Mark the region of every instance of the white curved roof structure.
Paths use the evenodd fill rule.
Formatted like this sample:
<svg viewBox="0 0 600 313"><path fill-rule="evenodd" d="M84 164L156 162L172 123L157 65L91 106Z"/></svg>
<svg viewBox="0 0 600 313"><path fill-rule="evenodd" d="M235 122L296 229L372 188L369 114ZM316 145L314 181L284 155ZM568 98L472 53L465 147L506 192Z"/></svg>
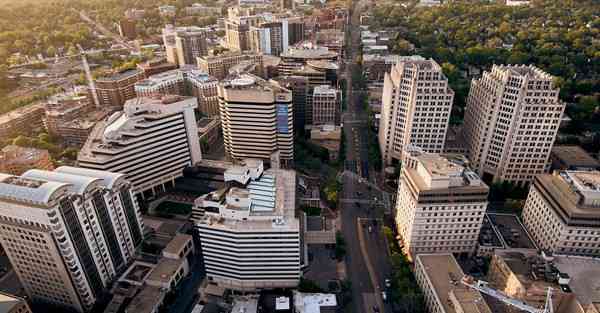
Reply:
<svg viewBox="0 0 600 313"><path fill-rule="evenodd" d="M84 176L68 174L64 173L48 171L34 169L26 172L22 175L22 177L58 182L66 183L71 185L70 190L74 193L80 195L84 195L89 189L95 185L101 185L101 179Z"/></svg>
<svg viewBox="0 0 600 313"><path fill-rule="evenodd" d="M54 170L58 173L63 173L100 179L103 180L99 183L105 187L111 189L119 183L125 180L125 174L89 169L76 167L66 166L61 166Z"/></svg>

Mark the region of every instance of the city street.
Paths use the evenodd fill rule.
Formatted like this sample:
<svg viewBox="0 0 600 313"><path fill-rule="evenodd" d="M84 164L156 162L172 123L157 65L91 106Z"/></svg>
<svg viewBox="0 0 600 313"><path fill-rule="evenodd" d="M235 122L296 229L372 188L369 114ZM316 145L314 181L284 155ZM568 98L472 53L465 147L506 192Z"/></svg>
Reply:
<svg viewBox="0 0 600 313"><path fill-rule="evenodd" d="M373 218L380 218L369 202L375 198L375 189L369 188L365 182L369 180L368 145L368 139L377 140L373 138L368 138L368 120L367 115L360 100L360 94L353 91L352 76L354 67L358 66L355 61L359 50L360 35L359 20L362 3L355 0L349 10L350 17L347 31L350 33L350 40L347 44L350 48L346 57L347 101L347 110L344 114L344 132L346 147L346 155L345 170L358 174L363 178L358 180L352 175L342 175L343 192L341 196L340 206L342 222L342 231L348 246L346 260L348 276L352 283L354 307L354 313L379 312L392 312L385 305L381 295L381 288L384 284L384 280L389 276L390 268L388 262L386 245L381 232L381 223L376 227L372 227L370 233L368 225L364 228L361 224L363 220L368 221Z"/></svg>

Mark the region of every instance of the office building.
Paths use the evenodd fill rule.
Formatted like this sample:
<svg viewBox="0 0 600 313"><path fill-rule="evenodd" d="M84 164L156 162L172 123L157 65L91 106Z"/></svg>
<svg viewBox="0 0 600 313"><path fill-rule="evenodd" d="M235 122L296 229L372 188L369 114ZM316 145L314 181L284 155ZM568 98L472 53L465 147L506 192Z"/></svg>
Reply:
<svg viewBox="0 0 600 313"><path fill-rule="evenodd" d="M20 135L24 135L33 133L37 130L40 130L44 128L43 120L44 112L44 106L41 104L34 104L13 110L7 113L0 115L0 138L12 138Z"/></svg>
<svg viewBox="0 0 600 313"><path fill-rule="evenodd" d="M30 308L25 299L8 294L0 292L0 313L32 313Z"/></svg>
<svg viewBox="0 0 600 313"><path fill-rule="evenodd" d="M561 254L568 254L594 256L600 255L600 187L600 171L562 171L551 174L544 174L536 176L528 195L523 211L523 222L536 243L540 248Z"/></svg>
<svg viewBox="0 0 600 313"><path fill-rule="evenodd" d="M126 102L123 110L115 113L105 120L98 122L78 156L78 166L91 169L111 171L126 174L136 194L144 192L153 193L160 187L165 188L164 184L174 184L174 180L182 175L183 169L200 161L201 157L196 120L194 111L197 107L196 99L190 97L172 96L167 96L160 98L135 98Z"/></svg>
<svg viewBox="0 0 600 313"><path fill-rule="evenodd" d="M145 79L153 75L158 74L178 68L177 64L168 62L166 58L163 57L159 58L155 58L147 61L143 63L138 63L137 68L143 71Z"/></svg>
<svg viewBox="0 0 600 313"><path fill-rule="evenodd" d="M207 73L211 76L221 80L228 76L231 69L240 64L244 63L255 64L257 68L256 72L254 74L261 76L263 75L263 55L259 54L251 53L230 52L218 55L198 57L197 62L199 69Z"/></svg>
<svg viewBox="0 0 600 313"><path fill-rule="evenodd" d="M444 156L437 154L427 153L409 147L402 167L396 204L396 223L399 234L402 238L404 252L411 257L420 253L451 253L473 255L476 251L479 234L488 202L487 197L489 189L476 174L464 165L465 159L461 156Z"/></svg>
<svg viewBox="0 0 600 313"><path fill-rule="evenodd" d="M45 104L45 125L49 134L55 136L62 137L65 125L74 120L82 119L90 112L95 110L90 92L88 88L83 86L76 86L73 90L51 96ZM72 145L71 141L67 140L67 144Z"/></svg>
<svg viewBox="0 0 600 313"><path fill-rule="evenodd" d="M299 69L306 65L308 61L315 61L319 60L328 61L336 63L338 60L338 53L331 51L325 47L313 46L301 46L299 47L290 47L287 52L285 52L280 55L281 61L278 67L278 71L280 75L292 75L294 71Z"/></svg>
<svg viewBox="0 0 600 313"><path fill-rule="evenodd" d="M283 87L291 91L292 91L293 113L294 125L294 129L300 131L304 129L305 125L311 123L307 123L306 113L308 100L311 95L308 93L312 90L307 77L297 76L280 76L275 78Z"/></svg>
<svg viewBox="0 0 600 313"><path fill-rule="evenodd" d="M47 150L40 149L29 147L22 147L14 145L8 145L0 150L0 173L5 173L13 175L20 175L31 169L37 169L52 170L54 166L49 153Z"/></svg>
<svg viewBox="0 0 600 313"><path fill-rule="evenodd" d="M341 95L338 90L328 85L322 85L314 88L312 98L312 124L316 126L323 125L336 125L340 123L341 100Z"/></svg>
<svg viewBox="0 0 600 313"><path fill-rule="evenodd" d="M114 109L121 109L123 105L127 100L135 98L134 84L143 79L144 79L144 72L138 69L134 69L119 73L97 78L95 81L96 90L100 106L104 108L110 107Z"/></svg>
<svg viewBox="0 0 600 313"><path fill-rule="evenodd" d="M29 298L36 303L44 303L81 312L89 311L98 299L102 298L107 288L133 258L136 246L142 241L143 226L138 208L129 184L121 174L70 167L61 167L53 171L31 170L20 176L0 174L0 240Z"/></svg>
<svg viewBox="0 0 600 313"><path fill-rule="evenodd" d="M137 21L133 20L125 18L120 20L119 21L117 25L118 27L119 35L128 39L131 40L135 39L137 37L136 22Z"/></svg>
<svg viewBox="0 0 600 313"><path fill-rule="evenodd" d="M198 104L198 111L207 116L219 116L219 111L217 87L218 83L217 79L206 74L205 72L193 69L193 67L182 67L182 68L169 71L154 75L135 84L135 90L138 97L148 97L166 95L172 95L191 96L196 97Z"/></svg>
<svg viewBox="0 0 600 313"><path fill-rule="evenodd" d="M284 88L274 81L265 81L256 76L245 74L222 83L219 88L220 115L223 131L226 156L232 160L239 160L247 158L256 158L269 161L274 152L279 152L280 162L285 166L290 166L293 161L293 139L294 135L292 94L290 90Z"/></svg>
<svg viewBox="0 0 600 313"><path fill-rule="evenodd" d="M472 81L465 111L464 133L470 160L473 164L473 168L487 181L507 181L521 185L528 185L535 176L544 173L565 106L558 98L559 90L553 82L554 77L533 66L494 66L491 71L485 72L481 78Z"/></svg>
<svg viewBox="0 0 600 313"><path fill-rule="evenodd" d="M482 296L478 291L469 288L461 283L464 274L461 268L452 254L446 253L444 254L422 254L417 256L415 266L415 276L417 283L423 292L426 307L428 312L435 313L493 313Z"/></svg>
<svg viewBox="0 0 600 313"><path fill-rule="evenodd" d="M181 66L186 65L195 65L197 57L208 55L208 50L206 38L207 36L207 29L194 26L182 27L175 27L169 24L162 30L163 42L166 49L167 61Z"/></svg>
<svg viewBox="0 0 600 313"><path fill-rule="evenodd" d="M244 160L241 164L230 167L224 173L226 187L210 193L196 199L191 218L199 235L203 258L209 283L213 283L225 288L240 291L254 291L262 289L293 288L298 285L301 274L302 246L299 221L295 216L295 208L296 176L294 171L273 169L264 171L262 160Z"/></svg>
<svg viewBox="0 0 600 313"><path fill-rule="evenodd" d="M231 51L243 52L251 49L250 42L250 27L257 27L260 23L264 21L263 17L259 15L249 15L255 13L251 10L239 10L236 14L229 11L229 15L225 22L226 40L228 47Z"/></svg>
<svg viewBox="0 0 600 313"><path fill-rule="evenodd" d="M453 101L454 93L449 86L440 66L433 60L406 59L396 64L391 71L385 75L378 137L383 161L385 165L397 164L402 158L403 150L409 145L413 145L431 153L441 153L443 150Z"/></svg>
<svg viewBox="0 0 600 313"><path fill-rule="evenodd" d="M278 56L279 55L288 48L287 27L288 25L286 20L282 21L263 22L255 27L250 27L249 32L249 49L254 52Z"/></svg>

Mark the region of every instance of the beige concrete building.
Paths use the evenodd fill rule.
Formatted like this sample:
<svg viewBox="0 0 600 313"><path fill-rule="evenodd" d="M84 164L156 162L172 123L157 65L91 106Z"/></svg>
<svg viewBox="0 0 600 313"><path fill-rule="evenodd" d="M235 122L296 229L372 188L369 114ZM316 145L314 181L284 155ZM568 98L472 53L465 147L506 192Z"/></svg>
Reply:
<svg viewBox="0 0 600 313"><path fill-rule="evenodd" d="M600 256L600 171L591 172L585 171L564 171L551 174L538 175L534 180L523 210L523 222L539 247L555 253L594 256Z"/></svg>
<svg viewBox="0 0 600 313"><path fill-rule="evenodd" d="M164 45L165 45L168 62L176 64L180 66L189 65L195 65L197 57L203 56L208 54L207 38L207 29L195 26L181 27L175 27L169 24L162 31Z"/></svg>
<svg viewBox="0 0 600 313"><path fill-rule="evenodd" d="M464 274L453 255L448 253L444 254L422 254L417 256L415 264L415 277L418 284L423 292L427 311L431 313L492 313L492 312L479 292L471 289L461 284L460 280L463 278Z"/></svg>
<svg viewBox="0 0 600 313"><path fill-rule="evenodd" d="M2 293L0 291L0 313L32 313L31 309L25 300L21 298L8 294Z"/></svg>
<svg viewBox="0 0 600 313"><path fill-rule="evenodd" d="M256 158L264 160L270 160L272 153L279 152L281 164L290 166L294 159L293 147L293 139L294 135L292 95L291 91L282 87L274 81L266 81L256 76L248 74L243 74L234 79L223 82L219 87L220 117L222 124L225 149L227 157L234 160L239 160L247 158Z"/></svg>
<svg viewBox="0 0 600 313"><path fill-rule="evenodd" d="M395 164L402 159L403 150L410 144L432 153L439 153L443 152L444 145L453 101L454 93L450 88L440 66L433 60L420 60L415 58L402 60L392 67L391 73L385 74L380 124L378 137L383 161L385 165Z"/></svg>
<svg viewBox="0 0 600 313"><path fill-rule="evenodd" d="M230 69L244 62L256 64L258 69L256 74L260 76L263 75L263 57L261 54L249 53L232 52L230 53L226 53L214 56L208 56L198 57L197 60L198 67L209 75L221 80L225 78L229 73Z"/></svg>
<svg viewBox="0 0 600 313"><path fill-rule="evenodd" d="M137 69L133 70L129 70L124 72L97 78L95 81L96 91L99 101L100 106L104 108L109 107L120 109L127 100L135 98L136 94L135 95L134 85L139 81L144 79L144 71Z"/></svg>
<svg viewBox="0 0 600 313"><path fill-rule="evenodd" d="M203 71L195 69L190 66L185 66L181 68L153 75L148 78L138 82L135 86L135 92L138 97L148 97L168 95L195 96L198 103L198 111L205 115L212 117L219 115L217 86L218 80Z"/></svg>
<svg viewBox="0 0 600 313"><path fill-rule="evenodd" d="M338 90L328 85L322 85L314 88L312 98L312 125L335 125L339 124L341 107L341 95Z"/></svg>
<svg viewBox="0 0 600 313"><path fill-rule="evenodd" d="M404 252L410 256L422 253L457 253L472 254L476 251L479 234L488 202L487 197L489 189L474 172L464 166L464 156L445 156L417 151L407 151L400 178L396 206L396 214L395 218L399 235L402 237Z"/></svg>
<svg viewBox="0 0 600 313"><path fill-rule="evenodd" d="M536 175L543 173L547 165L550 154L559 126L565 106L558 98L559 92L553 81L554 77L533 66L522 66L494 66L491 71L484 73L482 78L473 80L467 101L464 126L464 135L469 153L468 157L472 161L474 169L487 181L507 181L522 185L530 183Z"/></svg>
<svg viewBox="0 0 600 313"><path fill-rule="evenodd" d="M15 137L19 135L29 134L44 127L43 123L44 109L43 104L34 104L13 110L7 113L0 115L0 138L6 139Z"/></svg>

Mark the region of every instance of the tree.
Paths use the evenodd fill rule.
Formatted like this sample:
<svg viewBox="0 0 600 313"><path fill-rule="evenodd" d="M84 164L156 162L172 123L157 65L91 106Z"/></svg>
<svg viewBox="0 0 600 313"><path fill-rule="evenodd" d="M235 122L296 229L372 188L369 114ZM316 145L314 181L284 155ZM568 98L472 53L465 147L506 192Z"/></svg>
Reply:
<svg viewBox="0 0 600 313"><path fill-rule="evenodd" d="M346 254L346 245L345 240L341 232L337 231L336 235L335 256L338 261L341 261Z"/></svg>

